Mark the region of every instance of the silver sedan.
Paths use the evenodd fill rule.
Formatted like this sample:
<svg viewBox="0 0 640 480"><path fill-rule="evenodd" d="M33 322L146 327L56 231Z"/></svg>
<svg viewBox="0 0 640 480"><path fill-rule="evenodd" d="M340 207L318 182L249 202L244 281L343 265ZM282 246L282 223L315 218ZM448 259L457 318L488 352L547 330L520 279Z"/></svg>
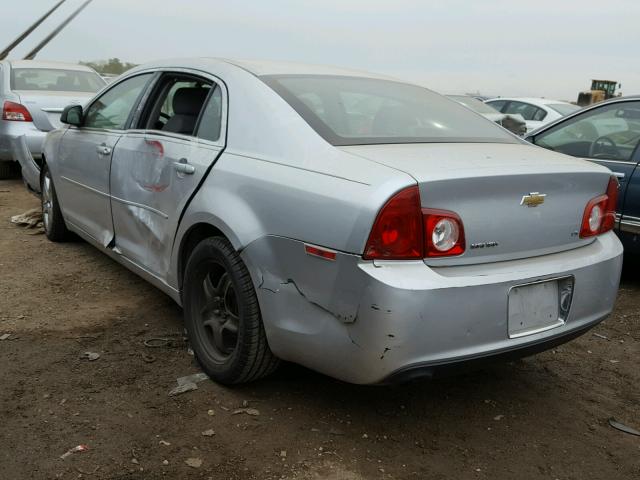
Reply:
<svg viewBox="0 0 640 480"><path fill-rule="evenodd" d="M384 77L316 66L206 59L160 62L139 67L119 78L85 107L67 107L61 117L66 126L47 135L43 167L39 174L24 148L21 160L30 187L41 192L46 234L52 241L63 241L72 231L164 291L183 307L189 341L204 371L220 383L253 381L273 371L281 360L292 361L351 383L382 383L431 376L484 361L533 353L573 339L606 318L614 306L622 261L622 246L613 233L617 183L606 168L528 145L490 121L427 89Z"/></svg>
<svg viewBox="0 0 640 480"><path fill-rule="evenodd" d="M6 60L0 62L0 106L2 113L0 120L0 180L10 175L16 161L14 138L23 137L32 156L38 160L41 156L44 140L47 132L60 127L60 115L66 105L77 103L85 103L107 84L94 70L88 67L76 64L27 60Z"/></svg>

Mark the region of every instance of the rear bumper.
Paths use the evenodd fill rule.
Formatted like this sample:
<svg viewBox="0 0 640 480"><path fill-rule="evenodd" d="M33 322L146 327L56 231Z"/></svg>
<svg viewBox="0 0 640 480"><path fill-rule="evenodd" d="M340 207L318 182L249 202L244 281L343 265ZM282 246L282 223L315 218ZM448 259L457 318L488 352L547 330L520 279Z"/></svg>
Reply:
<svg viewBox="0 0 640 480"><path fill-rule="evenodd" d="M0 161L5 161L16 160L12 147L11 139L17 137L24 136L29 150L34 159L40 159L42 155L43 144L47 133L36 128L32 122L20 122L0 120Z"/></svg>
<svg viewBox="0 0 640 480"><path fill-rule="evenodd" d="M460 366L471 361L500 357L509 354L521 356L547 349L581 334L607 317L613 308L617 293L622 263L622 245L612 232L595 239L593 243L570 251L520 260L479 265L433 268L421 262L366 262L355 256L341 255L336 266L337 274L332 284L316 264L293 268L293 263L305 265L305 258L291 258L282 282L271 281L277 270L273 266L257 287L269 342L276 355L352 383L372 384L434 374L448 366ZM571 307L564 324L552 329L516 338L508 338L508 292L512 287L535 281L573 275L575 282ZM355 315L346 318L335 313L341 305L349 306L354 302ZM330 289L323 297L311 288L326 283ZM307 280L303 277L305 269L312 272Z"/></svg>
<svg viewBox="0 0 640 480"><path fill-rule="evenodd" d="M518 347L501 351L486 353L473 357L451 360L438 363L417 364L404 367L392 373L382 383L387 384L402 383L419 379L430 379L450 376L477 369L496 363L510 361L537 354L568 342L584 334L607 317L604 317L585 327L569 331L562 334L550 337Z"/></svg>

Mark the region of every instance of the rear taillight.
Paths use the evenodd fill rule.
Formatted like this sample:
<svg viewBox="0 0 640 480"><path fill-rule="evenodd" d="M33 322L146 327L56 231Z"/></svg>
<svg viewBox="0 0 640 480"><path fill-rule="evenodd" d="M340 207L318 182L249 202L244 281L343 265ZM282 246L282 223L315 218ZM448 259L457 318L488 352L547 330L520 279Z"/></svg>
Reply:
<svg viewBox="0 0 640 480"><path fill-rule="evenodd" d="M420 196L418 186L411 186L397 193L383 206L377 217L366 245L363 257L369 259L404 260L459 255L465 251L464 231L462 222L459 216L453 212L421 208Z"/></svg>
<svg viewBox="0 0 640 480"><path fill-rule="evenodd" d="M426 244L426 257L432 257L449 256L462 254L465 249L464 231L462 222L459 216L453 212L441 210L423 209Z"/></svg>
<svg viewBox="0 0 640 480"><path fill-rule="evenodd" d="M16 121L31 122L33 121L32 117L27 109L24 105L17 103L9 101L5 101L3 105L2 119L9 121Z"/></svg>
<svg viewBox="0 0 640 480"><path fill-rule="evenodd" d="M607 187L606 194L596 197L588 202L583 215L580 233L580 238L585 238L601 234L609 231L613 229L615 225L616 206L618 195L618 182L616 177L611 176Z"/></svg>
<svg viewBox="0 0 640 480"><path fill-rule="evenodd" d="M423 258L424 254L423 230L419 191L417 185L405 189L394 195L381 209L372 228L364 253L364 259L386 259L390 260L411 259L418 259Z"/></svg>

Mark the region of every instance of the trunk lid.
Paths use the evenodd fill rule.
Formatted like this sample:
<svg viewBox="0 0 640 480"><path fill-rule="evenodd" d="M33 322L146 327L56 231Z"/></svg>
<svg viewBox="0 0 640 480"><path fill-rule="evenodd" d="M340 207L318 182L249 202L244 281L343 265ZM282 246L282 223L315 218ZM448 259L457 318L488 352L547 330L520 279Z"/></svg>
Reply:
<svg viewBox="0 0 640 480"><path fill-rule="evenodd" d="M79 104L84 105L87 101L93 97L94 93L88 92L70 92L48 91L34 91L22 90L20 91L13 91L20 97L20 103L24 105L29 111L33 118L33 122L36 128L43 131L49 131L61 127L60 116L65 106L73 104Z"/></svg>
<svg viewBox="0 0 640 480"><path fill-rule="evenodd" d="M413 144L357 146L341 147L346 151L407 173L415 178L418 183L423 207L454 211L462 218L465 232L466 250L461 256L425 260L430 265L457 265L510 260L547 254L579 247L592 242L594 238L584 239L579 238L580 225L586 204L590 199L605 193L611 173L603 167L536 147L519 144L459 144ZM535 205L535 200L544 201L536 206L527 206L527 202Z"/></svg>

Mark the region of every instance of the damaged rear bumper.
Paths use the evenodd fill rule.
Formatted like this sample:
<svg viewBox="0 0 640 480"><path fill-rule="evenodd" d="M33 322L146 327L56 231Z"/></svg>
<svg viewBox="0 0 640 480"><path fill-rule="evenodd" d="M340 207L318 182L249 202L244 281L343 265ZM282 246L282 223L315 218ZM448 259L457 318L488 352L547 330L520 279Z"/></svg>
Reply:
<svg viewBox="0 0 640 480"><path fill-rule="evenodd" d="M28 189L35 193L39 194L41 189L40 184L40 167L32 155L25 135L16 137L12 137L9 139L13 158L20 163L22 176L24 182Z"/></svg>
<svg viewBox="0 0 640 480"><path fill-rule="evenodd" d="M582 333L604 319L611 312L616 297L622 262L622 245L612 232L596 238L590 245L569 251L527 259L480 265L433 268L421 262L367 262L354 255L338 254L335 262L304 255L304 244L290 239L267 237L248 246L242 253L254 279L270 347L277 356L351 383L371 384L433 375L447 365L453 367L484 359L499 358L503 355L522 356L550 348ZM516 338L508 338L508 294L512 287L539 280L568 276L575 278L571 308L564 324L552 329Z"/></svg>

